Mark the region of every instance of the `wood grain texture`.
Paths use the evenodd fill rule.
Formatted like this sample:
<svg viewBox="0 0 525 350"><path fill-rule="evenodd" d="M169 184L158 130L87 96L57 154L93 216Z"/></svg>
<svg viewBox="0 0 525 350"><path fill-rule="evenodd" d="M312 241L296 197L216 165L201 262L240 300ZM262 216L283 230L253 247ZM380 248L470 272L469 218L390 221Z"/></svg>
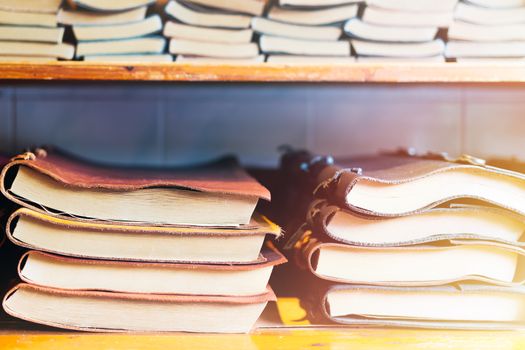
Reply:
<svg viewBox="0 0 525 350"><path fill-rule="evenodd" d="M161 81L198 82L294 82L371 83L525 83L525 64L461 64L451 63L415 64L370 64L326 65L315 66L311 65L293 65L261 64L233 66L229 65L193 65L176 63L148 64L112 64L63 61L65 62L35 63L15 63L5 62L0 64L0 80L70 80L93 81Z"/></svg>

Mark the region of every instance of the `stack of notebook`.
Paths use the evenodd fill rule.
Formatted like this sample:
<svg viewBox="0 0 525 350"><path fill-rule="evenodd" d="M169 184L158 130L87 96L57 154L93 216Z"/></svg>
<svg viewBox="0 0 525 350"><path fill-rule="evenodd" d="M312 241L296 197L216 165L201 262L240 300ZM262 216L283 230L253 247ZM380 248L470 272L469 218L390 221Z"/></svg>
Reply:
<svg viewBox="0 0 525 350"><path fill-rule="evenodd" d="M250 22L253 17L262 15L266 4L264 0L238 0L232 1L210 0L189 0L185 1L173 0L166 5L165 12L173 19L165 24L164 33L166 37L171 38L169 48L170 53L177 55L176 62L229 63L233 64L262 62L264 58L260 55L257 44L253 42L253 32L250 28Z"/></svg>
<svg viewBox="0 0 525 350"><path fill-rule="evenodd" d="M509 329L525 327L525 287L525 255L523 235L525 228L525 175L489 166L479 159L467 156L453 159L444 154L429 154L422 156L399 153L359 158L335 164L327 158L311 157L300 163L300 168L310 178L315 195L307 214L306 222L289 240L286 247L294 252L296 262L313 280L305 293L303 302L312 318L353 325L477 329Z"/></svg>
<svg viewBox="0 0 525 350"><path fill-rule="evenodd" d="M447 43L446 54L448 58L454 58L459 62L483 62L492 60L507 61L523 61L525 57L525 4L520 1L480 0L461 1L456 9L454 22L450 26L448 33L449 42Z"/></svg>
<svg viewBox="0 0 525 350"><path fill-rule="evenodd" d="M159 15L146 16L150 4L154 3L154 0L123 0L115 1L93 0L69 0L69 7L61 10L58 16L58 20L61 24L71 26L76 42L76 58L88 61L115 61L162 62L171 61L171 56L163 54L165 49L165 39L158 34L162 29L162 22Z"/></svg>
<svg viewBox="0 0 525 350"><path fill-rule="evenodd" d="M347 20L356 16L358 12L358 1L352 0L318 1L314 0L279 0L276 5L270 8L266 18L257 17L252 20L252 28L260 35L259 42L261 51L268 55L267 62L276 63L344 63L352 62L350 43L346 40L341 40L342 32L342 24Z"/></svg>
<svg viewBox="0 0 525 350"><path fill-rule="evenodd" d="M452 22L456 0L437 1L431 0L411 0L407 1L389 0L368 0L361 18L349 20L344 27L345 33L352 38L352 45L358 57L358 61L405 61L409 60L426 61L444 61L444 52L445 46L442 40L438 38L439 28L446 28Z"/></svg>
<svg viewBox="0 0 525 350"><path fill-rule="evenodd" d="M0 0L0 61L47 61L59 59L72 59L74 55L74 46L69 44L63 43L64 31L64 27L58 27L57 18L57 13L62 2L61 0L44 0L40 1L18 0Z"/></svg>
<svg viewBox="0 0 525 350"><path fill-rule="evenodd" d="M3 305L6 312L21 319L62 328L92 331L145 331L248 332L274 294L267 284L273 267L284 262L284 258L270 243L264 243L266 235L278 236L280 228L253 211L260 199L269 200L269 191L243 171L233 159L226 159L203 166L165 170L118 169L92 164L59 153L40 151L17 156L4 168L1 178L1 188L6 197L24 207L10 216L7 226L7 235L14 244L31 249L20 259L19 274L23 282L6 294Z"/></svg>

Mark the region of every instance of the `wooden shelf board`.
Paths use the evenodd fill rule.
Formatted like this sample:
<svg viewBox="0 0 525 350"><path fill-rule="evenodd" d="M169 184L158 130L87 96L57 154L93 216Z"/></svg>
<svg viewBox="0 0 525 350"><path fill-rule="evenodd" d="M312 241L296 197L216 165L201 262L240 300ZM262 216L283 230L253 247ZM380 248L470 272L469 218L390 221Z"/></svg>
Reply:
<svg viewBox="0 0 525 350"><path fill-rule="evenodd" d="M465 64L449 63L371 64L357 63L345 65L292 65L260 64L235 66L227 65L193 65L173 63L151 64L108 64L64 61L47 63L22 63L4 62L0 63L0 80L63 80L96 81L160 81L193 82L297 82L314 83L318 82L341 83L525 83L525 64Z"/></svg>

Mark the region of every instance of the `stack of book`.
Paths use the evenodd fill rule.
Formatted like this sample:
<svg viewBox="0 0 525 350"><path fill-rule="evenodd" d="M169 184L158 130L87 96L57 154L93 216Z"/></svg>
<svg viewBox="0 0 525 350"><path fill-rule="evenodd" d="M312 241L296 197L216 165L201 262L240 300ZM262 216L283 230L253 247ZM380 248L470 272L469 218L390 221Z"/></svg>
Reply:
<svg viewBox="0 0 525 350"><path fill-rule="evenodd" d="M448 31L448 40L446 51L447 58L455 58L458 62L497 61L523 61L525 57L525 4L520 1L477 0L459 2L455 12L455 19Z"/></svg>
<svg viewBox="0 0 525 350"><path fill-rule="evenodd" d="M443 54L445 47L444 42L438 36L439 28L446 28L452 21L457 0L436 1L432 0L411 0L407 1L387 0L367 0L361 19L350 19L344 26L345 33L352 38L352 45L358 57L358 61L445 61Z"/></svg>
<svg viewBox="0 0 525 350"><path fill-rule="evenodd" d="M153 15L146 17L148 6L155 0L126 0L112 1L90 0L70 0L68 8L61 9L58 15L59 23L72 27L72 31L76 40L76 58L88 61L167 62L172 60L170 55L163 54L165 49L165 40L161 35L155 35L162 30L162 22L159 15Z"/></svg>
<svg viewBox="0 0 525 350"><path fill-rule="evenodd" d="M253 32L250 28L250 22L253 17L262 15L266 4L264 0L235 0L231 1L211 0L189 0L185 1L173 0L166 5L165 12L173 19L165 24L164 35L170 39L169 52L176 56L176 62L229 63L236 64L261 62L265 59L259 52L258 45L253 42Z"/></svg>
<svg viewBox="0 0 525 350"><path fill-rule="evenodd" d="M525 175L486 165L483 160L467 156L454 159L445 154L416 155L412 152L357 158L339 163L331 162L330 158L312 157L295 162L310 180L315 196L301 227L290 239L285 248L292 249L296 262L313 281L305 292L303 302L313 320L329 320L340 324L406 327L476 329L512 329L525 327L525 316L521 310L525 309L524 241L525 219Z"/></svg>
<svg viewBox="0 0 525 350"><path fill-rule="evenodd" d="M2 0L0 3L0 61L47 61L61 59L72 59L74 56L74 46L69 44L63 43L64 31L64 27L58 27L57 16L62 0L47 0L39 1L17 0Z"/></svg>
<svg viewBox="0 0 525 350"><path fill-rule="evenodd" d="M164 170L142 169L118 169L97 165L57 153L40 150L15 157L2 171L1 190L7 198L23 207L10 216L7 226L7 236L17 245L32 249L20 259L19 274L23 282L7 293L2 304L6 312L21 319L62 328L92 331L132 331L249 332L269 301L276 297L267 284L274 266L285 262L284 258L270 243L265 243L265 236L279 236L280 228L253 211L260 199L270 200L269 191L243 171L234 159L226 159L202 166Z"/></svg>
<svg viewBox="0 0 525 350"><path fill-rule="evenodd" d="M361 1L351 0L315 1L309 0L279 0L277 4L270 8L266 18L257 17L252 20L252 29L260 35L259 42L261 51L267 55L267 63L344 63L353 62L349 40L341 40L342 32L342 26L344 21L357 16L359 5L355 4Z"/></svg>

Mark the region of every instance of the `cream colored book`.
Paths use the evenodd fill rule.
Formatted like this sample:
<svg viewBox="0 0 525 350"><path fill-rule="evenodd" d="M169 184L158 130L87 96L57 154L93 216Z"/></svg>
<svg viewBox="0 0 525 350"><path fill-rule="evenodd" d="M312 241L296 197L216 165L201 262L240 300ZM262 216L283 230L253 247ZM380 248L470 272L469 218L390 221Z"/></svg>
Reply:
<svg viewBox="0 0 525 350"><path fill-rule="evenodd" d="M169 52L175 55L198 56L203 56L219 58L254 58L259 56L259 49L256 43L236 44L228 44L212 42L191 41L189 40L171 39L169 47Z"/></svg>
<svg viewBox="0 0 525 350"><path fill-rule="evenodd" d="M62 42L64 34L64 28L54 28L19 26L0 26L0 40L24 42L26 41L35 42L46 42L50 43L59 44Z"/></svg>
<svg viewBox="0 0 525 350"><path fill-rule="evenodd" d="M2 55L21 56L29 56L46 57L66 59L71 59L74 57L75 47L72 45L63 43L57 44L43 43L21 42L0 41L0 52Z"/></svg>
<svg viewBox="0 0 525 350"><path fill-rule="evenodd" d="M211 64L218 65L216 64L225 65L249 65L254 64L263 63L265 59L265 55L259 55L255 57L251 58L221 58L211 57L193 56L179 55L175 58L177 63L190 64Z"/></svg>
<svg viewBox="0 0 525 350"><path fill-rule="evenodd" d="M79 6L90 10L103 11L111 12L124 11L141 7L149 5L155 3L155 0L113 0L109 1L105 0L70 0Z"/></svg>
<svg viewBox="0 0 525 350"><path fill-rule="evenodd" d="M431 42L436 36L438 31L437 27L428 26L424 27L412 27L406 26L402 27L398 26L386 26L370 24L358 19L351 19L345 23L344 28L345 33L351 37L372 41L400 43L411 42Z"/></svg>
<svg viewBox="0 0 525 350"><path fill-rule="evenodd" d="M525 22L525 7L509 8L500 8L496 9L490 8L486 8L469 4L464 2L459 2L455 11L455 19L458 20L476 24L493 25L498 25L519 24Z"/></svg>
<svg viewBox="0 0 525 350"><path fill-rule="evenodd" d="M269 55L266 61L269 63L281 64L292 65L316 65L339 64L351 64L355 63L355 57L341 57L319 56L309 56L287 55Z"/></svg>
<svg viewBox="0 0 525 350"><path fill-rule="evenodd" d="M76 56L78 58L86 56L100 55L131 54L159 54L163 52L166 45L166 39L162 37L154 36L150 37L146 37L133 39L101 41L81 42L77 43Z"/></svg>
<svg viewBox="0 0 525 350"><path fill-rule="evenodd" d="M350 56L350 41L328 41L304 40L285 38L264 35L261 36L259 44L262 52L269 54L282 54L320 56Z"/></svg>
<svg viewBox="0 0 525 350"><path fill-rule="evenodd" d="M443 55L435 55L437 56L423 57L392 57L370 56L361 56L357 57L357 62L362 63L381 63L390 64L388 63L397 64L432 63L445 63L446 59Z"/></svg>
<svg viewBox="0 0 525 350"><path fill-rule="evenodd" d="M165 24L163 33L166 37L186 40L197 41L222 43L235 44L247 43L251 42L253 35L253 31L250 29L231 29L209 28L183 24L170 21Z"/></svg>
<svg viewBox="0 0 525 350"><path fill-rule="evenodd" d="M209 27L245 29L250 27L250 23L252 16L241 14L235 14L215 12L207 12L197 11L174 0L171 0L166 6L165 11L167 14L181 22L191 25Z"/></svg>
<svg viewBox="0 0 525 350"><path fill-rule="evenodd" d="M364 0L368 6L373 6L386 9L399 11L420 12L453 12L459 0L442 0L438 1L434 0Z"/></svg>
<svg viewBox="0 0 525 350"><path fill-rule="evenodd" d="M445 56L451 58L500 58L498 57L507 58L518 58L525 57L525 41L509 41L487 42L479 42L459 41L453 40L455 41L448 41L446 45Z"/></svg>
<svg viewBox="0 0 525 350"><path fill-rule="evenodd" d="M414 58L418 58L433 57L442 55L445 49L445 45L441 39L437 39L429 42L417 43L385 43L375 42L353 39L351 43L358 56L369 56L392 57L403 58L401 57Z"/></svg>
<svg viewBox="0 0 525 350"><path fill-rule="evenodd" d="M302 7L325 7L343 5L363 2L360 0L279 0L279 6Z"/></svg>
<svg viewBox="0 0 525 350"><path fill-rule="evenodd" d="M59 8L62 3L62 0L0 0L0 9L2 10L16 12L45 13L56 14Z"/></svg>
<svg viewBox="0 0 525 350"><path fill-rule="evenodd" d="M71 11L72 10L61 9L58 13L58 22L65 25L107 25L122 24L144 20L147 9L146 6L126 11L113 13L114 12L99 12L79 10Z"/></svg>
<svg viewBox="0 0 525 350"><path fill-rule="evenodd" d="M440 12L431 11L427 12L411 12L390 10L368 5L364 10L362 17L363 22L373 24L387 26L416 27L437 27L446 28L452 23L454 16L454 11Z"/></svg>
<svg viewBox="0 0 525 350"><path fill-rule="evenodd" d="M73 25L73 32L77 41L90 41L103 40L122 39L135 38L160 32L162 29L162 22L160 16L154 15L140 21L122 24L99 26L89 26Z"/></svg>
<svg viewBox="0 0 525 350"><path fill-rule="evenodd" d="M243 13L249 14L257 16L261 16L263 13L266 4L266 0L186 0L187 2L196 4L204 6L211 8L219 9L227 11Z"/></svg>
<svg viewBox="0 0 525 350"><path fill-rule="evenodd" d="M357 16L358 6L353 4L336 7L311 10L306 11L279 7L272 7L268 13L268 18L275 20L293 24L306 25L324 25L342 22Z"/></svg>
<svg viewBox="0 0 525 350"><path fill-rule="evenodd" d="M259 17L254 17L251 24L254 31L260 34L298 39L310 40L333 41L338 40L342 34L342 29L338 26L313 26L290 24Z"/></svg>
<svg viewBox="0 0 525 350"><path fill-rule="evenodd" d="M50 62L57 61L57 58L41 56L5 56L0 54L0 61L7 62L14 62L18 63L23 62Z"/></svg>
<svg viewBox="0 0 525 350"><path fill-rule="evenodd" d="M525 41L525 23L506 25L495 25L491 26L474 24L461 21L454 21L448 29L448 40L469 41L498 42L501 41Z"/></svg>
<svg viewBox="0 0 525 350"><path fill-rule="evenodd" d="M54 13L40 13L12 12L0 9L0 25L15 25L26 26L49 27L57 27L57 15Z"/></svg>
<svg viewBox="0 0 525 350"><path fill-rule="evenodd" d="M136 63L164 63L173 61L173 57L168 54L148 54L144 55L112 55L90 56L85 56L83 61L90 62L110 62L125 63L129 62Z"/></svg>

